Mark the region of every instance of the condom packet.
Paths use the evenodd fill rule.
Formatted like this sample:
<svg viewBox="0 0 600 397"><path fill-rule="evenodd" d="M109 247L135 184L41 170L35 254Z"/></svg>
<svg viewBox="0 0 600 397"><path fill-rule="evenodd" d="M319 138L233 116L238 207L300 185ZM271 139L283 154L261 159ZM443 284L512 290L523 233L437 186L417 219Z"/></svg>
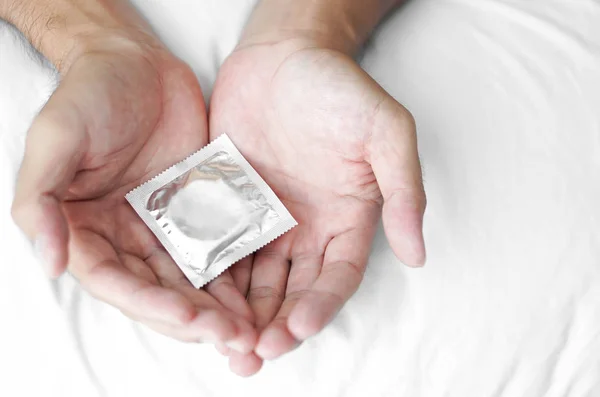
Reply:
<svg viewBox="0 0 600 397"><path fill-rule="evenodd" d="M222 135L210 144L128 193L126 199L168 252L194 287L200 288L215 278L236 262L251 254L296 226L296 221L271 189L241 154L227 135Z"/></svg>

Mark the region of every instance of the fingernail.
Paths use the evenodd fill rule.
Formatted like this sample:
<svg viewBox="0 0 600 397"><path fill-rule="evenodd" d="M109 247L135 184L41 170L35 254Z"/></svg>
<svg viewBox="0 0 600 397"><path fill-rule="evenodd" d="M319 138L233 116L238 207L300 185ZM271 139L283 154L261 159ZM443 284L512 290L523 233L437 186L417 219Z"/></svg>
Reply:
<svg viewBox="0 0 600 397"><path fill-rule="evenodd" d="M248 349L244 346L244 343L240 340L232 340L225 343L225 345L231 349L239 353L246 354Z"/></svg>
<svg viewBox="0 0 600 397"><path fill-rule="evenodd" d="M47 240L43 237L39 237L35 239L34 248L35 254L38 260L41 264L44 271L48 277L52 277L51 265L50 264L47 257Z"/></svg>

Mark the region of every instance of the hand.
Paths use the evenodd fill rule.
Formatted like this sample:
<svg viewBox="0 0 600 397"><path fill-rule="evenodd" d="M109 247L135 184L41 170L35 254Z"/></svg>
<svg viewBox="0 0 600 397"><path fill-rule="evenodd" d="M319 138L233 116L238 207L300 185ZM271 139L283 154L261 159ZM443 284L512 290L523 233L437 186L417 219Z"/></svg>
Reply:
<svg viewBox="0 0 600 397"><path fill-rule="evenodd" d="M257 334L248 321L233 312L252 317L248 305L237 291L228 293L233 287L218 281L212 283L206 291L194 289L170 257L125 200L127 192L206 144L208 136L205 106L200 88L192 71L157 43L143 43L112 39L105 41L97 40L72 63L57 89L33 123L27 137L25 157L19 174L13 208L14 219L34 242L50 277L57 277L67 268L92 295L117 307L127 315L166 335L185 341L211 341L228 344L239 351L252 351Z"/></svg>
<svg viewBox="0 0 600 397"><path fill-rule="evenodd" d="M295 229L258 252L251 263L232 268L234 282L246 296L255 315L256 325L261 332L255 352L247 355L231 354L230 365L236 373L248 375L258 371L263 359L273 359L295 348L302 341L316 334L328 323L357 289L362 279L382 205L385 232L395 254L408 266L422 266L426 260L421 224L426 203L418 158L414 122L409 112L391 97L350 58L336 51L315 47L314 43L287 39L279 43L257 44L236 50L221 68L211 102L210 125L211 139L222 133L228 133L244 155L280 197L299 223Z"/></svg>

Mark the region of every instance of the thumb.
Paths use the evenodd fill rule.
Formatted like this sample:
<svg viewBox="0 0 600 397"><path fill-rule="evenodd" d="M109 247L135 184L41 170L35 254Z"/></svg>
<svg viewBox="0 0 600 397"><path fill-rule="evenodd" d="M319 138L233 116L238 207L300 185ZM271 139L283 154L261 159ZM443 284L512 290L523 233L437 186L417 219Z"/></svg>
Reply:
<svg viewBox="0 0 600 397"><path fill-rule="evenodd" d="M86 146L85 129L76 110L76 103L63 85L54 94L32 124L27 136L24 158L18 175L15 196L12 207L12 214L16 223L35 244L35 248L49 277L58 277L65 270L68 260L68 248L69 230L62 208L62 198L75 176Z"/></svg>
<svg viewBox="0 0 600 397"><path fill-rule="evenodd" d="M381 191L384 200L382 216L385 232L392 249L397 257L405 264L412 267L419 267L425 263L426 255L422 230L423 218L426 202L419 159L417 146L415 122L411 114L402 106L390 97L386 97L381 103L375 116L372 133L367 148L368 157Z"/></svg>

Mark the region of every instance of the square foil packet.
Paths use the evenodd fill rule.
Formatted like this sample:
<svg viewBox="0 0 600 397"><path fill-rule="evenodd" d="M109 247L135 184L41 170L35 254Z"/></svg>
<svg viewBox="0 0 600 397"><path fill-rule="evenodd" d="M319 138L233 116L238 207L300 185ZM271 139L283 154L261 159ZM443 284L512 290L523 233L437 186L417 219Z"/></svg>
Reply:
<svg viewBox="0 0 600 397"><path fill-rule="evenodd" d="M245 159L226 135L222 135L210 144L128 193L126 199L156 236L195 288L200 288L215 278L236 262L254 252L293 228L297 223L272 190Z"/></svg>

